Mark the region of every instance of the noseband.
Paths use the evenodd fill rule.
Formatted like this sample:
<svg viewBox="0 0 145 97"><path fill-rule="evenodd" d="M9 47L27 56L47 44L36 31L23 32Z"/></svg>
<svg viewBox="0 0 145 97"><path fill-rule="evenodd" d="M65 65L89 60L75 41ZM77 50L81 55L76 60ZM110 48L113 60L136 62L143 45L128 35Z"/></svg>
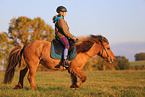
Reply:
<svg viewBox="0 0 145 97"><path fill-rule="evenodd" d="M103 57L102 54L103 56L103 51L104 49L107 55L108 58L109 56L109 55L105 47L105 46L109 44L108 42L107 44L101 45L103 46L102 53L101 52L100 56Z"/></svg>
<svg viewBox="0 0 145 97"><path fill-rule="evenodd" d="M104 49L107 55L107 57L110 57L110 61L112 61L112 59L109 55L105 47L107 45L109 45L109 43L102 45L103 46L102 53L101 52L100 56L103 57L103 51Z"/></svg>

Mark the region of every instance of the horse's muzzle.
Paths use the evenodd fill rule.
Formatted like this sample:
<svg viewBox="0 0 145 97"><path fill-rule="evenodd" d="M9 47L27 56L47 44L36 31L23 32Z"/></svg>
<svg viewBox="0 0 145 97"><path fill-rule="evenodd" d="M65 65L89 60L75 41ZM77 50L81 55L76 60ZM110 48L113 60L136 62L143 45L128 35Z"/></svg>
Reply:
<svg viewBox="0 0 145 97"><path fill-rule="evenodd" d="M117 59L113 58L115 59L109 58L108 59L109 63L112 63Z"/></svg>

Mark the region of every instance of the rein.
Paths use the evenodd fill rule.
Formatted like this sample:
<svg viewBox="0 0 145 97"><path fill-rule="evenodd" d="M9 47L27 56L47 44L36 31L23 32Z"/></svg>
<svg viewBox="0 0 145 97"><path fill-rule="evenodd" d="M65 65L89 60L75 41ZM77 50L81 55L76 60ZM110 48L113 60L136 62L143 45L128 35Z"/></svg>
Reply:
<svg viewBox="0 0 145 97"><path fill-rule="evenodd" d="M100 56L102 57L103 52L103 48L104 49L107 55L107 57L110 57L111 62L112 60L112 59L109 55L105 47L105 45L108 45L108 43L104 45L101 46L103 46L102 53Z"/></svg>
<svg viewBox="0 0 145 97"><path fill-rule="evenodd" d="M102 52L100 56L102 57L103 53L103 49L104 49L107 55L108 58L109 56L109 55L105 47L105 45L108 45L109 43L106 44L101 46L103 46ZM91 58L95 56L91 56L85 52L86 55ZM111 58L110 57L110 59L111 59ZM105 59L104 58L104 60L105 60Z"/></svg>
<svg viewBox="0 0 145 97"><path fill-rule="evenodd" d="M89 55L88 55L85 51L85 54L91 58L93 57Z"/></svg>
<svg viewBox="0 0 145 97"><path fill-rule="evenodd" d="M105 47L105 45L108 45L108 43L104 45L101 46L103 46L102 53L100 56L102 57L103 53L103 49L104 49L107 55L108 58L109 56L109 55Z"/></svg>

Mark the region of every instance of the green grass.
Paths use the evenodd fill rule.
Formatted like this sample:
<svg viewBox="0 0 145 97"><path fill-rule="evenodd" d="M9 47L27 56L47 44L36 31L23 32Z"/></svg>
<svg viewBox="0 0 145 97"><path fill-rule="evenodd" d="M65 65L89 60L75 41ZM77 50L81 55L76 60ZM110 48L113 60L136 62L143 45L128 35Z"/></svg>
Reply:
<svg viewBox="0 0 145 97"><path fill-rule="evenodd" d="M87 76L87 80L79 89L75 90L69 88L71 84L70 77L70 75L66 72L68 71L51 71L49 72L37 72L35 78L35 83L38 89L39 90L31 90L31 88L27 79L27 77L25 77L24 82L24 87L23 89L15 90L13 88L17 83L18 82L19 74L20 73L16 72L12 83L10 84L4 85L6 84L1 84L3 80L4 72L0 72L0 97L47 97L103 97L129 97L141 97L145 96L145 71L83 71Z"/></svg>
<svg viewBox="0 0 145 97"><path fill-rule="evenodd" d="M130 62L130 65L133 66L138 66L145 65L145 61L133 61L135 62Z"/></svg>

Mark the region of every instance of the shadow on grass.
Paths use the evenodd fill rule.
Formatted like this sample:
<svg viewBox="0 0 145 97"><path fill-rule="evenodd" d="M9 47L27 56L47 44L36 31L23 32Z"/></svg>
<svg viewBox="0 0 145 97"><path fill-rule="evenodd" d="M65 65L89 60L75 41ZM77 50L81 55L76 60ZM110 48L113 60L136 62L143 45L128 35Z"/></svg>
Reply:
<svg viewBox="0 0 145 97"><path fill-rule="evenodd" d="M60 86L53 87L49 87L45 88L43 87L37 86L37 91L49 91L60 90L64 90L64 88ZM31 87L24 87L21 89L28 90L32 90ZM5 88L8 89L10 88ZM16 90L18 90L17 88Z"/></svg>
<svg viewBox="0 0 145 97"><path fill-rule="evenodd" d="M48 88L41 87L37 87L37 90L42 91L50 91L59 90L61 90L59 91L64 90L64 88L60 86L55 86L57 87L46 87Z"/></svg>

